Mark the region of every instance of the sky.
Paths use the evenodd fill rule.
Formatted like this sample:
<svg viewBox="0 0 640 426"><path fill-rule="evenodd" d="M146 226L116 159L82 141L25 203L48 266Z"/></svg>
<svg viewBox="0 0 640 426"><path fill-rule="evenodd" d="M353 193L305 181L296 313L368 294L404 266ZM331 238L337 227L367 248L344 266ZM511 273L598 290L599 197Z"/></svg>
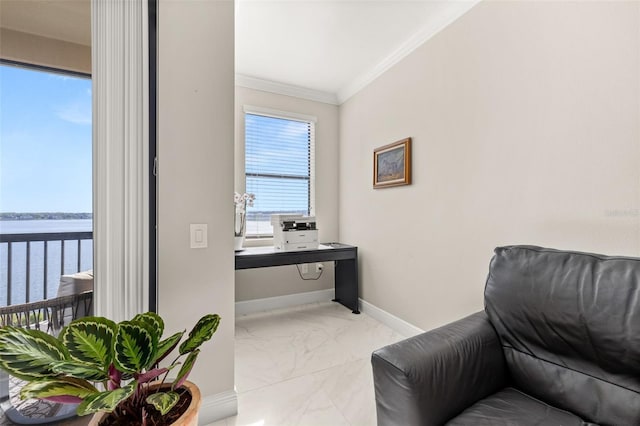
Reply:
<svg viewBox="0 0 640 426"><path fill-rule="evenodd" d="M0 64L0 212L92 212L92 172L91 79L74 77Z"/></svg>

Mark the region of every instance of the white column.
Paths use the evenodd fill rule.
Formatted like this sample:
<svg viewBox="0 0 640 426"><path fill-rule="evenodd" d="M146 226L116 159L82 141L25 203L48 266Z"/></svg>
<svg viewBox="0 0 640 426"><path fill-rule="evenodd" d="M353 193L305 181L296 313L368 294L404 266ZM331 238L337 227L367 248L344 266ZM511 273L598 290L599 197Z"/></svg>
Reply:
<svg viewBox="0 0 640 426"><path fill-rule="evenodd" d="M93 153L93 189L95 311L97 315L106 316L116 321L127 319L148 309L148 266L149 262L148 235L148 125L148 14L146 1L114 0L92 0Z"/></svg>

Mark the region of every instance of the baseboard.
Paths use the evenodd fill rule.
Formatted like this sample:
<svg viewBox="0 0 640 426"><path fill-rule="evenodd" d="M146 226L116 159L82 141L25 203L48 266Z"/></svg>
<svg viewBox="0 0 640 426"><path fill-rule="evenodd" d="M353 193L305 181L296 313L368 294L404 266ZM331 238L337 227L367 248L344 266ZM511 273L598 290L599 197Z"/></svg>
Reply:
<svg viewBox="0 0 640 426"><path fill-rule="evenodd" d="M384 324L405 337L410 337L424 332L425 331L389 313L362 299L359 299L360 307L361 312L362 312Z"/></svg>
<svg viewBox="0 0 640 426"><path fill-rule="evenodd" d="M246 315L253 313L275 310L305 304L331 301L334 297L334 288L330 289L320 290L260 299L251 300L236 302L235 305L236 316Z"/></svg>
<svg viewBox="0 0 640 426"><path fill-rule="evenodd" d="M203 397L198 417L198 423L200 426L207 425L222 419L236 415L238 411L237 391L233 390Z"/></svg>
<svg viewBox="0 0 640 426"><path fill-rule="evenodd" d="M306 304L330 301L334 296L334 289L321 290L280 296L260 299L236 302L235 305L235 315L240 316L255 313L268 311ZM419 334L425 331L389 313L362 299L359 299L360 310L364 313L386 325L402 335L407 337Z"/></svg>

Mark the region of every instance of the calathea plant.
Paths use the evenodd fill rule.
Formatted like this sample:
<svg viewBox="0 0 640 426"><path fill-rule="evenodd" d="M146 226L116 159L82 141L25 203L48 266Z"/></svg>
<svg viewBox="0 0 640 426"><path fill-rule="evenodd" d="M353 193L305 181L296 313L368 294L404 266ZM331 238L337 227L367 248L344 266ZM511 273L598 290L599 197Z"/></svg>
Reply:
<svg viewBox="0 0 640 426"><path fill-rule="evenodd" d="M215 314L206 315L199 320L186 339L178 347L186 331L178 332L163 340L164 322L159 315L150 312L137 315L131 320L117 323L102 317L86 317L73 321L61 331L57 338L38 330L9 327L0 328L0 367L12 375L28 382L21 390L21 398L38 398L70 403L79 403L77 410L79 416L101 411L113 412L118 415L144 422L150 404L163 416L173 408L180 398L178 390L187 378L200 352L199 347L211 338L219 325L220 317ZM153 381L165 383L169 372L180 365L174 381L164 386L149 386ZM178 356L165 366L160 367L160 363L177 347Z"/></svg>

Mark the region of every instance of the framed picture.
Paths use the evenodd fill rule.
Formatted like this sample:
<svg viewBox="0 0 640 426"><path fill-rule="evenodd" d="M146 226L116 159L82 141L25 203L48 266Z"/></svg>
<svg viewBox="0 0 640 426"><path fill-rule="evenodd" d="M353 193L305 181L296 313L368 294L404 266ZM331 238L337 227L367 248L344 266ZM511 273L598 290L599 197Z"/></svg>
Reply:
<svg viewBox="0 0 640 426"><path fill-rule="evenodd" d="M382 188L403 185L407 185L411 183L411 138L408 138L374 149L373 182L373 188Z"/></svg>

